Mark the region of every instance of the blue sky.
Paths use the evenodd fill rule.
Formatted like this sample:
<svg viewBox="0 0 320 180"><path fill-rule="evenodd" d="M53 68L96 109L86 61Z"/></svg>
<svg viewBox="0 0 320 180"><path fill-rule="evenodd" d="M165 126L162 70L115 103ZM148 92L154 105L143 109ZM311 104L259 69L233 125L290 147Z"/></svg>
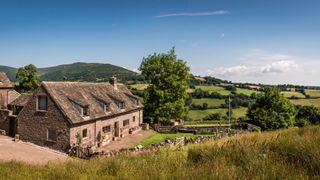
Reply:
<svg viewBox="0 0 320 180"><path fill-rule="evenodd" d="M165 52L175 45L178 56L186 61L194 74L203 75L210 75L233 81L271 83L271 84L286 83L313 85L320 85L318 78L320 74L320 1L316 0L223 0L219 1L189 0L110 1L81 0L73 1L44 1L29 1L0 0L0 64L17 67L32 63L39 67L44 67L81 61L88 62L110 63L132 69L137 69L143 57L155 52Z"/></svg>

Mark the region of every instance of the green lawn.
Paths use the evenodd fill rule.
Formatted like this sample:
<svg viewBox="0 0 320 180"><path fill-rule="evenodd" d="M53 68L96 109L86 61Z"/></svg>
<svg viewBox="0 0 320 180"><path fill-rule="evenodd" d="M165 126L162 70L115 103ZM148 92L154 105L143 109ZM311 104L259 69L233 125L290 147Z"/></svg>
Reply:
<svg viewBox="0 0 320 180"><path fill-rule="evenodd" d="M306 94L307 94L311 97L320 97L320 90L306 90L308 89L305 90Z"/></svg>
<svg viewBox="0 0 320 180"><path fill-rule="evenodd" d="M222 123L224 124L214 123L202 123L200 124L187 124L183 126L188 127L195 127L193 126L200 127L215 126L230 126L230 124Z"/></svg>
<svg viewBox="0 0 320 180"><path fill-rule="evenodd" d="M204 91L207 91L211 93L212 92L216 92L222 95L229 95L230 93L230 91L224 89L223 87L217 86L211 85L213 86L196 86L196 88L198 88Z"/></svg>
<svg viewBox="0 0 320 180"><path fill-rule="evenodd" d="M293 96L300 98L305 98L305 97L302 93L293 91L282 91L281 93L287 98L289 98Z"/></svg>
<svg viewBox="0 0 320 180"><path fill-rule="evenodd" d="M225 104L225 100L223 99L219 100L221 99L204 98L198 99L194 98L193 97L192 102L197 105L202 105L204 103L208 103L209 107L218 107L222 104Z"/></svg>
<svg viewBox="0 0 320 180"><path fill-rule="evenodd" d="M310 106L313 105L317 107L320 107L320 98L316 98L318 99L298 99L290 100L293 104L298 105L306 105Z"/></svg>
<svg viewBox="0 0 320 180"><path fill-rule="evenodd" d="M146 89L147 88L149 84L133 84L129 86L132 88L134 88L138 90L138 91L142 91Z"/></svg>
<svg viewBox="0 0 320 180"><path fill-rule="evenodd" d="M190 110L188 114L192 121L193 120L198 120L203 118L211 114L215 113L219 113L223 116L224 116L228 115L226 114L228 110L228 109L218 108L220 109L216 109L198 110ZM244 117L246 114L247 108L240 108L236 109L233 109L233 117L237 118L242 117Z"/></svg>
<svg viewBox="0 0 320 180"><path fill-rule="evenodd" d="M162 133L158 133L154 135L143 140L136 144L136 146L139 145L141 145L145 147L165 141L167 139L173 139L181 137L193 137L200 136L190 133L180 133L170 134Z"/></svg>
<svg viewBox="0 0 320 180"><path fill-rule="evenodd" d="M236 93L241 94L241 93L246 95L249 96L254 93L260 93L258 91L252 90L241 88L237 88L237 89Z"/></svg>

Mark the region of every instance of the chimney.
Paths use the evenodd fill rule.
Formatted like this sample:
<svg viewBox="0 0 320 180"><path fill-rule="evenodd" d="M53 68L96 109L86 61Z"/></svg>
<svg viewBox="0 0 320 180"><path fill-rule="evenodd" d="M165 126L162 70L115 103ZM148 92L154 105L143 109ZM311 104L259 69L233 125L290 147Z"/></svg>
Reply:
<svg viewBox="0 0 320 180"><path fill-rule="evenodd" d="M117 87L117 78L114 76L112 76L110 80L110 84L114 87L115 90L119 89Z"/></svg>

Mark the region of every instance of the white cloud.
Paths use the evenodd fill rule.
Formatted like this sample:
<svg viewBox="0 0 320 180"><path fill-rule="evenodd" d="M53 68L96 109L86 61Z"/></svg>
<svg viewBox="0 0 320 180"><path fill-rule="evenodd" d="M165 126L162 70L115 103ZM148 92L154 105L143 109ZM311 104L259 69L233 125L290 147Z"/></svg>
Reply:
<svg viewBox="0 0 320 180"><path fill-rule="evenodd" d="M207 74L210 75L221 77L241 76L261 76L264 74L276 74L283 73L298 69L298 64L294 61L277 61L269 64L261 65L239 65L228 67L220 67L207 70Z"/></svg>
<svg viewBox="0 0 320 180"><path fill-rule="evenodd" d="M272 63L262 67L261 70L262 73L282 73L287 72L293 69L297 69L298 68L298 64L294 61L288 60L282 60L284 61L280 61L274 62Z"/></svg>
<svg viewBox="0 0 320 180"><path fill-rule="evenodd" d="M156 16L154 17L157 18L174 17L179 16L210 16L223 15L230 14L230 12L225 10L218 10L220 11L206 12L202 12L188 13L190 12L180 13L164 14Z"/></svg>

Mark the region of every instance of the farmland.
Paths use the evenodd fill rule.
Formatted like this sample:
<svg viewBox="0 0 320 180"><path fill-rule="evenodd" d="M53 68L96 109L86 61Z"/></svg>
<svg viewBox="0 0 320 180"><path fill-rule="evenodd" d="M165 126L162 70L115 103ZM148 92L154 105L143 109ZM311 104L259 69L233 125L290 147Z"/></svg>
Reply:
<svg viewBox="0 0 320 180"><path fill-rule="evenodd" d="M290 100L293 104L298 105L305 105L310 106L312 105L317 107L320 108L320 98L315 98L317 99L298 99Z"/></svg>
<svg viewBox="0 0 320 180"><path fill-rule="evenodd" d="M293 91L282 91L281 93L285 96L283 97L289 98L293 96L299 98L305 98L305 97L302 93Z"/></svg>
<svg viewBox="0 0 320 180"><path fill-rule="evenodd" d="M320 90L307 90L309 89L305 90L306 94L310 96L311 97L320 97Z"/></svg>
<svg viewBox="0 0 320 180"><path fill-rule="evenodd" d="M231 92L222 87L218 86L217 86L211 85L213 86L196 86L196 88L198 88L204 91L208 91L209 93L216 92L222 95L230 95Z"/></svg>
<svg viewBox="0 0 320 180"><path fill-rule="evenodd" d="M215 109L197 110L190 110L189 112L189 116L191 120L198 120L203 118L211 114L218 113L219 113L223 116L227 116L228 109L218 108L220 109ZM234 109L232 110L233 114L232 116L235 118L243 117L247 114L246 113L247 108L237 108L239 109Z"/></svg>
<svg viewBox="0 0 320 180"><path fill-rule="evenodd" d="M196 99L198 98L194 98L193 97L192 102L197 105L202 105L204 103L208 103L208 106L211 107L219 107L220 105L225 103L225 100L224 99L220 99L206 98Z"/></svg>

